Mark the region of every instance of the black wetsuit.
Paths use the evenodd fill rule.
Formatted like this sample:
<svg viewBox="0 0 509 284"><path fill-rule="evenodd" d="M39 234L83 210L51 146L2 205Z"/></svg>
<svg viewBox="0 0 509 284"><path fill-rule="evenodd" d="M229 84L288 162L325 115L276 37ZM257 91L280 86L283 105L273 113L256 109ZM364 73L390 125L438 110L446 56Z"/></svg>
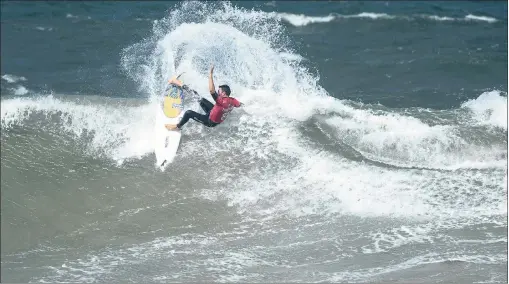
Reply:
<svg viewBox="0 0 509 284"><path fill-rule="evenodd" d="M209 116L211 111L214 106L211 102L204 98L201 98L199 102L200 106L204 110L205 114L201 114L191 110L187 110L184 115L180 121L177 126L180 130L186 122L187 123L189 119L192 119L203 124L208 127L215 127L220 123L216 123L210 120ZM196 95L198 95L196 91L189 89L185 84L183 87L184 90L192 92ZM212 96L215 102L218 96L216 92L213 93Z"/></svg>

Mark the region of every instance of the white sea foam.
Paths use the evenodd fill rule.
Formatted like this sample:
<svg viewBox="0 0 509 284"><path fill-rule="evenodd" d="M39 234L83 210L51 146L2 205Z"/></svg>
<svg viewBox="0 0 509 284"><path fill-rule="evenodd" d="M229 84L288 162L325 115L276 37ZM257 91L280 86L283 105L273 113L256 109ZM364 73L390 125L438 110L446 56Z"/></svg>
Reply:
<svg viewBox="0 0 509 284"><path fill-rule="evenodd" d="M379 19L395 19L396 17L396 16L385 14L387 13L377 13L367 12L363 12L355 15L345 15L342 17L349 18L360 18Z"/></svg>
<svg viewBox="0 0 509 284"><path fill-rule="evenodd" d="M453 21L457 20L457 19L450 17L445 16L431 15L423 15L420 17L424 18L437 21Z"/></svg>
<svg viewBox="0 0 509 284"><path fill-rule="evenodd" d="M493 23L499 21L495 18L486 16L478 16L470 14L466 16L465 15L465 20L478 21L482 21L490 23Z"/></svg>
<svg viewBox="0 0 509 284"><path fill-rule="evenodd" d="M1 78L9 83L15 83L19 81L26 81L26 78L22 76L17 76L9 74L3 74Z"/></svg>
<svg viewBox="0 0 509 284"><path fill-rule="evenodd" d="M87 18L85 19L89 20L92 18L89 16L79 16L68 13L66 14L66 18L71 19L83 19Z"/></svg>
<svg viewBox="0 0 509 284"><path fill-rule="evenodd" d="M455 124L435 125L429 125L414 117L397 113L355 109L344 107L342 116L328 118L324 121L336 130L337 138L346 143L370 159L398 166L432 168L454 170L464 168L504 168L507 152L502 144L495 145L487 140L480 144L471 142L470 138L460 134L461 126ZM465 103L461 107L473 109L473 118L480 123L507 129L507 106L506 97L500 96L499 92L482 93L478 99Z"/></svg>
<svg viewBox="0 0 509 284"><path fill-rule="evenodd" d="M461 107L470 109L473 113L473 117L476 122L480 124L485 125L501 128L507 130L507 113L508 109L507 102L507 93L504 97L501 91L494 90L482 93L478 98L464 102Z"/></svg>
<svg viewBox="0 0 509 284"><path fill-rule="evenodd" d="M36 29L42 31L51 31L54 29L51 27L47 27L37 26Z"/></svg>
<svg viewBox="0 0 509 284"><path fill-rule="evenodd" d="M13 90L14 94L18 96L26 95L28 92L28 91L25 87L20 85L21 86L18 86L14 89Z"/></svg>
<svg viewBox="0 0 509 284"><path fill-rule="evenodd" d="M288 22L294 26L304 26L315 23L327 23L332 21L335 19L335 15L319 16L309 16L301 14L281 13L279 14L278 14L282 19Z"/></svg>
<svg viewBox="0 0 509 284"><path fill-rule="evenodd" d="M429 15L425 14L405 15L393 15L385 13L362 12L357 14L344 14L332 13L328 15L316 16L311 16L303 14L279 13L270 13L273 17L281 19L296 27L306 26L312 24L321 24L333 22L336 19L357 19L380 20L409 20L422 19L443 22L457 21L470 22L481 22L494 23L499 21L495 18L486 16L477 16L469 14L464 17L452 17L441 15Z"/></svg>

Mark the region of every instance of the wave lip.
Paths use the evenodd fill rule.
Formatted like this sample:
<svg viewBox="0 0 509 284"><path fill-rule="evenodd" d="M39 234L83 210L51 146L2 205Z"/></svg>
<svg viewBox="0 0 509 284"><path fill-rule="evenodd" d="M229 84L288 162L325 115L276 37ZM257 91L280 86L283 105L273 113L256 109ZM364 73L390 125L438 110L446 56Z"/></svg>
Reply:
<svg viewBox="0 0 509 284"><path fill-rule="evenodd" d="M327 16L309 16L302 14L281 13L277 15L282 19L297 27L304 26L314 23L327 23L332 21L335 19L335 15L330 14Z"/></svg>
<svg viewBox="0 0 509 284"><path fill-rule="evenodd" d="M364 12L354 15L346 15L341 17L348 18L360 18L379 19L393 19L397 18L397 16L389 15L385 13L377 13L368 12Z"/></svg>
<svg viewBox="0 0 509 284"><path fill-rule="evenodd" d="M327 118L322 122L332 128L334 139L338 139L349 146L369 160L397 167L427 169L450 170L454 171L462 169L499 169L505 167L507 159L506 145L500 139L503 134L499 130L507 130L507 98L499 91L483 92L478 98L465 102L458 108L443 112L419 109L408 112L381 111L377 112L345 107L341 111L342 115ZM430 122L423 117L441 116L439 122Z"/></svg>
<svg viewBox="0 0 509 284"><path fill-rule="evenodd" d="M485 125L493 127L498 127L507 130L507 96L502 96L502 92L497 90L492 90L494 91L485 92L481 94L478 98L470 100L466 102L461 105L462 108L466 108L472 111L474 121L481 125Z"/></svg>
<svg viewBox="0 0 509 284"><path fill-rule="evenodd" d="M476 21L484 21L489 23L493 23L499 21L495 18L486 16L478 16L470 14L469 14L463 19L467 20Z"/></svg>
<svg viewBox="0 0 509 284"><path fill-rule="evenodd" d="M92 134L91 141L86 145L91 155L105 155L120 164L125 160L135 157L139 158L153 151L153 131L148 125L153 125L153 117L149 114L153 113L155 106L150 104L146 104L139 107L122 107L100 103L89 103L85 104L72 101L65 101L51 95L34 99L25 97L1 100L1 126L5 130L18 125L25 126L33 125L29 121L33 115L41 114L47 117L59 118L59 126L67 133L72 135L76 138L80 138Z"/></svg>
<svg viewBox="0 0 509 284"><path fill-rule="evenodd" d="M431 15L421 15L421 18L423 18L438 21L453 21L457 20L457 19L445 16Z"/></svg>

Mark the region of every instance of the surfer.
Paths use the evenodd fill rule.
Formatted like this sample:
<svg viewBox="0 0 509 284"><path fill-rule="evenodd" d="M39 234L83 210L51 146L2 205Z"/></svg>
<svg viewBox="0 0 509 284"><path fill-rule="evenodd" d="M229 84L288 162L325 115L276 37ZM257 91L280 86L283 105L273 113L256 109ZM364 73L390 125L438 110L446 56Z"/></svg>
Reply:
<svg viewBox="0 0 509 284"><path fill-rule="evenodd" d="M216 104L213 104L205 98L200 99L199 104L206 114L201 114L191 110L187 110L178 124L165 124L165 127L169 130L180 130L189 119L192 119L208 127L214 127L223 122L234 107L239 107L243 105L237 99L230 97L231 91L229 85L220 85L216 93L213 78L213 74L214 66L212 66L210 70L209 79L209 91ZM183 85L181 81L174 77L175 78L170 79L169 83L174 84L187 90L196 93L194 90L190 90L187 86Z"/></svg>

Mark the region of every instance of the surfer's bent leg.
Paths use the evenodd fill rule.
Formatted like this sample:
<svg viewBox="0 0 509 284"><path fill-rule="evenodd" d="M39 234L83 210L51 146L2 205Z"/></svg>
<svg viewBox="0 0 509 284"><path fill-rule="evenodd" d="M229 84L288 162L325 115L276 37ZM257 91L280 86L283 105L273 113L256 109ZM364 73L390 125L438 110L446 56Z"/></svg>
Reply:
<svg viewBox="0 0 509 284"><path fill-rule="evenodd" d="M192 119L201 123L205 125L210 127L210 122L207 114L201 114L191 110L187 110L184 114L184 115L180 121L177 125L177 126L180 130L186 122L187 123L189 119L193 118Z"/></svg>
<svg viewBox="0 0 509 284"><path fill-rule="evenodd" d="M201 107L204 111L205 113L209 114L212 109L214 105L211 102L204 98L202 98L199 102L199 103Z"/></svg>

